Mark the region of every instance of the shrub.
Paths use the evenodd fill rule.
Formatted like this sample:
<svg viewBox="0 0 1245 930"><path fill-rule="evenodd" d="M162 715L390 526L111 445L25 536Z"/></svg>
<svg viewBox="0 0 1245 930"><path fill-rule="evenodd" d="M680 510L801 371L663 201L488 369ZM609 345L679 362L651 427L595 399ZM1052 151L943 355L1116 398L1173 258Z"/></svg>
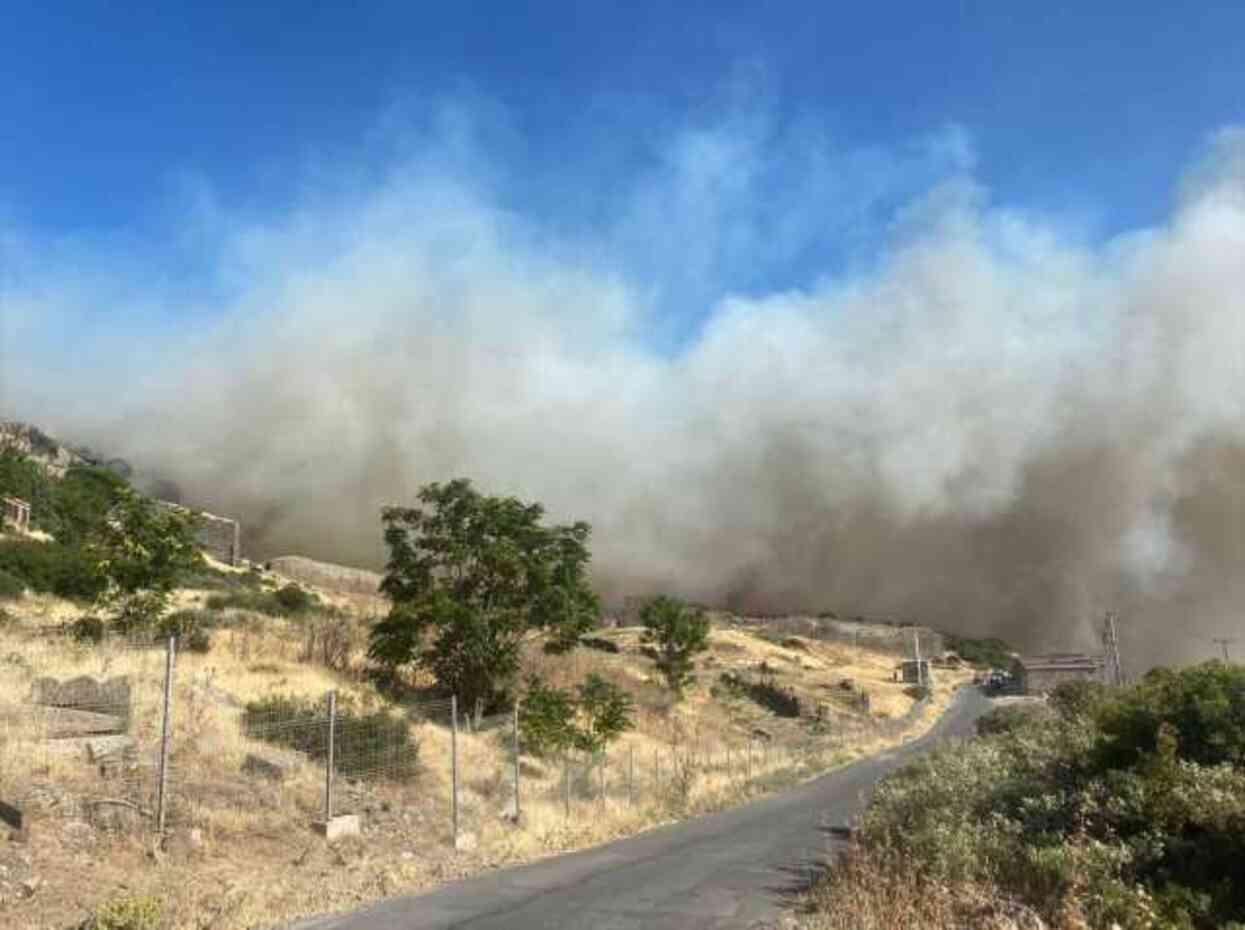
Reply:
<svg viewBox="0 0 1245 930"><path fill-rule="evenodd" d="M298 614L306 611L318 603L318 598L295 584L286 584L274 593L272 597L281 610L287 614Z"/></svg>
<svg viewBox="0 0 1245 930"><path fill-rule="evenodd" d="M177 611L163 618L156 624L155 633L162 640L170 636L177 636L179 648L201 654L209 652L211 647L211 632L216 623L216 617L211 611L190 608Z"/></svg>
<svg viewBox="0 0 1245 930"><path fill-rule="evenodd" d="M568 692L545 684L537 675L529 676L525 695L520 705L520 737L523 748L532 755L544 756L552 752L562 752L572 747L576 740L574 699Z"/></svg>
<svg viewBox="0 0 1245 930"><path fill-rule="evenodd" d="M298 615L306 612L319 604L318 597L294 585L287 585L276 592L257 590L237 589L211 595L207 598L206 605L210 610L238 609L278 617L286 617Z"/></svg>
<svg viewBox="0 0 1245 930"><path fill-rule="evenodd" d="M1043 712L1039 707L1019 705L997 707L977 720L976 728L979 735L985 736L1016 732L1029 724Z"/></svg>
<svg viewBox="0 0 1245 930"><path fill-rule="evenodd" d="M105 638L105 624L100 618L93 616L83 616L75 621L70 627L70 636L79 643L99 644Z"/></svg>
<svg viewBox="0 0 1245 930"><path fill-rule="evenodd" d="M634 701L626 691L596 674L590 674L577 688L577 707L580 720L576 736L576 744L581 750L597 754L624 732L634 727Z"/></svg>
<svg viewBox="0 0 1245 930"><path fill-rule="evenodd" d="M26 586L22 580L7 570L0 569L0 600L14 600L20 598L24 593Z"/></svg>
<svg viewBox="0 0 1245 930"><path fill-rule="evenodd" d="M350 701L342 699L338 702L334 732L334 769L346 776L409 778L417 774L418 744L411 740L407 719L383 710L365 713L355 708ZM320 702L295 696L274 695L246 704L243 716L243 731L247 736L303 752L314 760L327 757L328 716L326 707Z"/></svg>
<svg viewBox="0 0 1245 930"><path fill-rule="evenodd" d="M157 930L162 914L162 908L158 899L150 896L136 895L125 895L109 900L98 908L88 923L89 930Z"/></svg>
<svg viewBox="0 0 1245 930"><path fill-rule="evenodd" d="M89 558L80 550L56 542L48 543L30 540L12 540L0 542L0 570L16 578L33 592L52 594L80 602L93 601L104 589L104 581Z"/></svg>
<svg viewBox="0 0 1245 930"><path fill-rule="evenodd" d="M722 687L730 694L746 697L780 717L796 718L800 716L800 706L798 698L791 692L780 687L774 683L771 676L767 676L762 672L763 677L761 681L751 681L739 674L730 671L721 673L719 680Z"/></svg>

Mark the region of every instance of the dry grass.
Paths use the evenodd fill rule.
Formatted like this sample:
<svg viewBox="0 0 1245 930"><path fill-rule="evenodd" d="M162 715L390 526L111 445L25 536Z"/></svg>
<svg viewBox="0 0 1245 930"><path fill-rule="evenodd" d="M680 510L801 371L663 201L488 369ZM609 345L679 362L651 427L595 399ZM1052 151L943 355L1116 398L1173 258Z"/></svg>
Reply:
<svg viewBox="0 0 1245 930"><path fill-rule="evenodd" d="M0 864L14 875L31 872L43 881L34 895L0 900L0 926L65 929L118 892L153 894L165 902L168 928L271 927L296 916L350 908L383 896L424 889L473 872L596 844L769 792L920 732L935 720L959 679L942 680L929 707L908 728L879 736L876 726L845 703L844 678L870 695L875 717L906 714L913 701L891 677L893 657L817 641L775 643L745 629L715 628L699 680L681 704L672 705L640 649L638 629L602 633L621 647L618 654L581 648L568 657L546 657L534 641L524 655L524 668L566 688L593 671L626 686L637 699L637 728L611 747L603 768L573 760L571 817L566 816L564 760L522 758L521 818L512 819L513 771L506 728L462 733L459 740L461 822L473 848L454 851L450 823L450 733L441 710L408 724L422 765L413 782L339 780L341 803L363 814L365 839L327 846L308 829L321 810L323 769L309 762L278 783L242 774L242 761L260 747L238 725L244 703L280 693L318 698L332 688L364 709L384 705L374 688L355 673L362 659L356 654L341 673L304 660L304 628L294 621L238 615L214 635L211 653L179 655L172 782L172 830L160 848L144 830L109 830L63 809L62 799L100 794L100 773L80 755L54 753L22 704L35 677L128 676L134 686L132 734L143 752L155 752L164 658L160 651L81 646L44 633L82 611L50 597L27 598L13 607L19 621L0 632L0 764L0 801L27 797L33 825L26 845L0 844ZM820 731L807 720L779 718L747 699L727 696L713 687L721 671L753 669L762 660L809 705L825 704ZM361 620L376 607L317 592ZM177 593L177 606L201 605L206 591Z"/></svg>
<svg viewBox="0 0 1245 930"><path fill-rule="evenodd" d="M1044 930L1048 927L1029 909L1007 899L995 889L966 883L950 885L923 879L913 864L856 847L839 858L831 872L816 882L805 898L794 923L799 930L1015 930ZM1052 930L1080 930L1084 925L1071 916Z"/></svg>

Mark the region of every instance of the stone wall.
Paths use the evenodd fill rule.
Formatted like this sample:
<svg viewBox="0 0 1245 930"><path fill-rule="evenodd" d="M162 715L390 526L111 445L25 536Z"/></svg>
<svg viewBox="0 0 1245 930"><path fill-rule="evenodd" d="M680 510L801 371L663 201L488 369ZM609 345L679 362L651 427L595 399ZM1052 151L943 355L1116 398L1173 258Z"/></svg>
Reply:
<svg viewBox="0 0 1245 930"><path fill-rule="evenodd" d="M232 566L237 566L241 562L240 525L238 521L185 507L181 505L165 501L156 501L159 506L197 513L200 525L196 533L197 540L201 548L209 555L219 561Z"/></svg>
<svg viewBox="0 0 1245 930"><path fill-rule="evenodd" d="M376 595L383 576L374 572L315 560L300 556L285 556L272 559L266 564L269 569L293 581L343 593Z"/></svg>

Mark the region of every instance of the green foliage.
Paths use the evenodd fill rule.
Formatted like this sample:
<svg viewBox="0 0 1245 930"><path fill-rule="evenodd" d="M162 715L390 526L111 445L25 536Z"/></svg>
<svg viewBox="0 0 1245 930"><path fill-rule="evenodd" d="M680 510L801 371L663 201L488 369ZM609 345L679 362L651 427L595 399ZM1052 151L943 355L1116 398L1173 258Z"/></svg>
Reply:
<svg viewBox="0 0 1245 930"><path fill-rule="evenodd" d="M1107 701L1099 716L1099 724L1107 739L1102 748L1106 762L1118 766L1134 765L1143 755L1157 751L1159 729L1165 724L1171 727L1177 740L1180 757L1206 765L1228 763L1237 766L1245 765L1245 667L1214 661L1177 672L1167 669L1157 669L1148 674L1138 685L1123 692L1115 700Z"/></svg>
<svg viewBox="0 0 1245 930"><path fill-rule="evenodd" d="M1240 753L1241 703L1245 698L1245 669L1214 662L1178 671L1159 670L1136 685L1121 689L1071 687L1060 690L1050 709L1025 712L1010 707L980 722L986 737L931 754L881 783L865 816L862 836L867 845L913 864L932 882L992 885L1030 905L1055 924L1070 905L1082 910L1090 926L1149 927L1155 912L1160 926L1211 930L1245 918L1245 887L1239 881L1239 863L1245 860L1245 760Z"/></svg>
<svg viewBox="0 0 1245 930"><path fill-rule="evenodd" d="M768 666L763 666L761 681L753 681L740 674L729 671L721 673L719 680L720 685L728 694L749 699L780 717L795 718L800 717L800 707L798 698L792 692L777 685L773 680Z"/></svg>
<svg viewBox="0 0 1245 930"><path fill-rule="evenodd" d="M660 596L651 601L641 610L640 619L645 628L642 638L644 644L656 649L656 666L676 696L680 697L692 678L695 654L707 650L710 622L701 609L693 609L670 597Z"/></svg>
<svg viewBox="0 0 1245 930"><path fill-rule="evenodd" d="M109 516L131 491L124 479L108 469L94 466L76 465L69 468L64 477L53 485L50 512L44 511L42 527L51 532L59 543L72 547L83 547L106 526Z"/></svg>
<svg viewBox="0 0 1245 930"><path fill-rule="evenodd" d="M95 561L98 571L105 580L109 598L125 598L145 592L168 594L183 574L201 564L202 560L194 535L197 521L190 513L160 506L125 486L116 493L118 498L107 517L86 542L86 550Z"/></svg>
<svg viewBox="0 0 1245 930"><path fill-rule="evenodd" d="M274 593L273 597L278 605L289 614L297 614L302 613L310 609L318 603L318 599L313 595L296 584L291 583L283 586Z"/></svg>
<svg viewBox="0 0 1245 930"><path fill-rule="evenodd" d="M947 635L944 640L947 648L957 654L961 659L975 666L1006 669L1011 663L1014 650L1010 644L998 638L972 638Z"/></svg>
<svg viewBox="0 0 1245 930"><path fill-rule="evenodd" d="M594 754L598 754L625 732L634 728L634 700L627 691L596 674L591 674L576 687L575 694L546 685L538 676L532 676L527 680L526 692L519 709L520 735L523 746L530 753L541 756L574 748Z"/></svg>
<svg viewBox="0 0 1245 930"><path fill-rule="evenodd" d="M577 748L595 754L600 752L623 733L634 728L634 701L625 690L594 673L589 675L578 687L577 705L579 721L576 743Z"/></svg>
<svg viewBox="0 0 1245 930"><path fill-rule="evenodd" d="M0 496L14 496L31 504L33 527L40 529L47 529L43 522L43 515L49 514L53 495L53 483L43 468L15 449L5 447L0 449Z"/></svg>
<svg viewBox="0 0 1245 930"><path fill-rule="evenodd" d="M1042 712L1040 708L1020 705L1006 705L995 708L977 721L976 727L978 735L987 736L1015 732L1030 724Z"/></svg>
<svg viewBox="0 0 1245 930"><path fill-rule="evenodd" d="M0 600L14 600L20 598L24 593L26 586L22 579L5 569L0 569Z"/></svg>
<svg viewBox="0 0 1245 930"><path fill-rule="evenodd" d="M168 594L162 591L140 591L124 596L114 597L112 601L113 611L113 626L121 635L129 637L146 637L154 634L168 606Z"/></svg>
<svg viewBox="0 0 1245 930"><path fill-rule="evenodd" d="M320 606L319 598L294 584L288 584L275 592L245 589L236 589L222 593L209 595L206 601L207 608L211 610L237 609L277 617L296 617Z"/></svg>
<svg viewBox="0 0 1245 930"><path fill-rule="evenodd" d="M105 623L100 618L90 615L81 617L73 622L70 627L70 636L79 643L97 644L103 641L106 631Z"/></svg>
<svg viewBox="0 0 1245 930"><path fill-rule="evenodd" d="M346 700L339 698L334 731L334 769L345 776L374 777L382 771L385 776L402 779L413 777L417 772L418 744L411 740L408 721L385 710L363 712ZM249 703L244 708L242 723L245 736L298 750L313 759L327 758L328 715L323 703L295 696L274 695Z"/></svg>
<svg viewBox="0 0 1245 930"><path fill-rule="evenodd" d="M542 505L524 503L515 498L482 495L464 478L447 483L426 485L418 494L419 507L386 507L382 513L390 559L381 589L392 603L391 612L371 629L369 657L390 670L413 664L429 669L445 691L458 695L468 707L481 700L492 709L504 704L518 669L519 643L526 632L539 629L549 633L546 649L555 653L571 649L599 618L599 602L587 583L589 525L585 523L545 526Z"/></svg>
<svg viewBox="0 0 1245 930"><path fill-rule="evenodd" d="M156 897L133 894L126 894L109 900L97 908L87 925L90 930L156 930L160 925L162 913L162 905Z"/></svg>
<svg viewBox="0 0 1245 930"><path fill-rule="evenodd" d="M33 592L51 594L81 602L93 601L104 589L105 583L89 557L80 550L57 542L45 543L32 540L0 540L0 570L18 579Z"/></svg>
<svg viewBox="0 0 1245 930"><path fill-rule="evenodd" d="M546 685L538 676L531 676L527 681L525 694L520 706L520 737L523 748L532 755L541 756L565 751L576 744L576 708L574 699L569 692Z"/></svg>
<svg viewBox="0 0 1245 930"><path fill-rule="evenodd" d="M155 631L157 638L166 639L170 636L176 636L178 640L178 648L201 654L209 653L211 646L211 631L216 624L217 616L210 611L190 608L177 611L164 617L156 623Z"/></svg>

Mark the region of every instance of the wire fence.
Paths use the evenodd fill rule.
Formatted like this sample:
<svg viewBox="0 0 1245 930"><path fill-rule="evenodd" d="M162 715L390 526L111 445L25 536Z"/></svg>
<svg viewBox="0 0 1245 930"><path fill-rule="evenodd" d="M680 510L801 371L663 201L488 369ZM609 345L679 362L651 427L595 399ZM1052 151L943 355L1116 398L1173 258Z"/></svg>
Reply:
<svg viewBox="0 0 1245 930"><path fill-rule="evenodd" d="M921 700L903 717L883 721L865 713L828 721L796 720L779 735L758 730L746 735L708 734L659 742L629 735L602 752L569 752L540 756L523 750L520 706L499 714L465 713L454 699L405 703L369 702L332 692L308 698L270 693L242 703L216 684L211 670L179 671L177 642L112 640L40 651L37 645L0 661L0 810L77 819L103 829L160 832L192 823L210 807L219 826L226 810L236 829L277 831L308 822L324 830L424 830L421 838L469 849L491 830L584 823L647 808L687 811L699 793L724 796L765 790L825 769L839 750L872 738L895 739L914 724L926 705ZM429 816L414 822L415 809Z"/></svg>

